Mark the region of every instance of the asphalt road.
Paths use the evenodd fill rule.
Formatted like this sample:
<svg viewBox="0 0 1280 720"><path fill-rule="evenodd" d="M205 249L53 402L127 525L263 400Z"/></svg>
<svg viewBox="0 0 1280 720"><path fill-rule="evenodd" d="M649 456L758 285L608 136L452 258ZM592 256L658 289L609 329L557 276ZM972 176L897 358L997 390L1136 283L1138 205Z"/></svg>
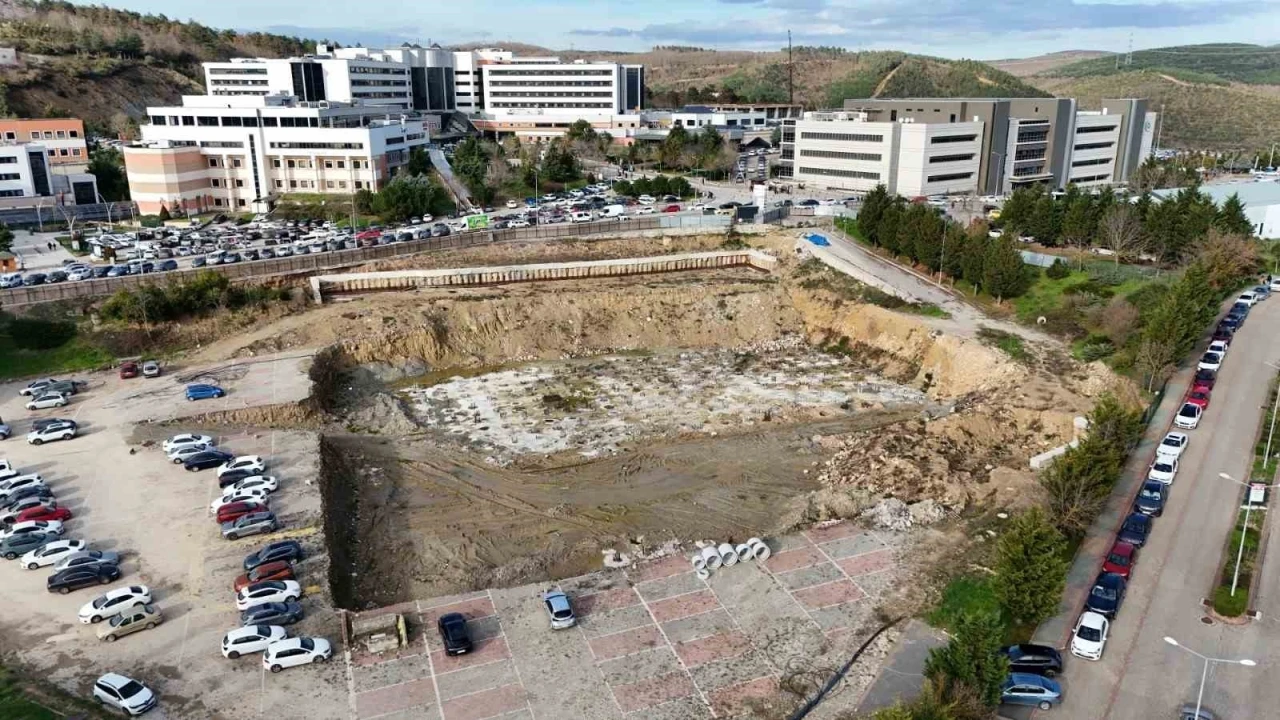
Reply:
<svg viewBox="0 0 1280 720"><path fill-rule="evenodd" d="M1276 373L1263 363L1280 361L1280 302L1273 298L1257 306L1231 346L1208 409L1183 456L1166 511L1139 556L1127 598L1114 624L1102 661L1090 662L1069 656L1064 683L1067 704L1036 716L1085 720L1151 718L1173 718L1183 702L1195 702L1203 668L1202 660L1163 641L1167 635L1203 655L1219 658L1252 658L1259 666L1215 665L1210 668L1203 703L1222 720L1275 717L1280 711L1280 684L1270 681L1280 666L1280 579L1275 568L1280 559L1280 532L1270 535L1260 591L1252 606L1262 611L1263 618L1242 626L1208 623L1201 600L1209 594L1241 495L1239 486L1219 477L1219 472L1245 479L1251 464L1251 448L1270 378Z"/></svg>

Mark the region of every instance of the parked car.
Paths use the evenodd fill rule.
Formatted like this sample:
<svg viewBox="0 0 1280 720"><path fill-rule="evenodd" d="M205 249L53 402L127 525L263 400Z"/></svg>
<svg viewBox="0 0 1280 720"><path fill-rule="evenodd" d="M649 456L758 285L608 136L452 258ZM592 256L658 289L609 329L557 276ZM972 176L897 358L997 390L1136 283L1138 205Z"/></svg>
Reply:
<svg viewBox="0 0 1280 720"><path fill-rule="evenodd" d="M38 474L19 476L0 483L0 505L8 506L26 497L44 495L46 491L50 497L52 493ZM0 530L0 535L4 535L4 531Z"/></svg>
<svg viewBox="0 0 1280 720"><path fill-rule="evenodd" d="M1236 305L1244 305L1249 308L1252 308L1259 300L1258 296L1253 291L1245 291L1238 296L1236 300Z"/></svg>
<svg viewBox="0 0 1280 720"><path fill-rule="evenodd" d="M38 507L57 507L57 501L51 497L32 496L20 499L8 505L0 513L0 525L11 525L15 523L19 514L26 510Z"/></svg>
<svg viewBox="0 0 1280 720"><path fill-rule="evenodd" d="M305 557L300 543L295 540L280 540L267 545L257 551L246 556L243 562L244 571L250 571L266 563L277 561L283 561L293 564L300 561Z"/></svg>
<svg viewBox="0 0 1280 720"><path fill-rule="evenodd" d="M144 630L152 629L163 622L163 615L157 606L150 604L134 606L111 618L97 630L98 639L108 642L114 642L121 637Z"/></svg>
<svg viewBox="0 0 1280 720"><path fill-rule="evenodd" d="M1118 539L1137 548L1143 547L1152 527L1152 517L1136 512L1129 515L1124 522L1118 534Z"/></svg>
<svg viewBox="0 0 1280 720"><path fill-rule="evenodd" d="M1117 540L1113 545L1107 556L1102 568L1103 572L1114 573L1128 579L1136 561L1137 549L1131 544Z"/></svg>
<svg viewBox="0 0 1280 720"><path fill-rule="evenodd" d="M1148 515L1157 517L1162 515L1167 500L1168 486L1158 481L1145 481L1136 499L1134 509L1139 512Z"/></svg>
<svg viewBox="0 0 1280 720"><path fill-rule="evenodd" d="M556 630L572 628L576 625L576 618L571 604L567 595L560 591L549 591L543 595L544 607L548 615L551 629Z"/></svg>
<svg viewBox="0 0 1280 720"><path fill-rule="evenodd" d="M98 678L94 685L93 692L94 698L100 703L121 711L130 716L139 716L157 706L157 698L154 692L138 681L113 673L107 673Z"/></svg>
<svg viewBox="0 0 1280 720"><path fill-rule="evenodd" d="M67 557L83 551L86 547L86 543L78 539L59 539L47 543L43 546L30 551L22 556L21 563L23 567L29 570L34 570L57 563Z"/></svg>
<svg viewBox="0 0 1280 720"><path fill-rule="evenodd" d="M1229 348L1229 340L1215 340L1210 343L1208 350L1210 352L1217 353L1225 357Z"/></svg>
<svg viewBox="0 0 1280 720"><path fill-rule="evenodd" d="M7 424L1 421L0 422L0 440L6 440L11 436L12 432L11 427Z"/></svg>
<svg viewBox="0 0 1280 720"><path fill-rule="evenodd" d="M275 515L269 511L256 511L242 516L234 520L221 523L221 532L224 538L233 540L252 535L274 532L279 526Z"/></svg>
<svg viewBox="0 0 1280 720"><path fill-rule="evenodd" d="M1174 431L1166 434L1156 449L1156 453L1157 457L1163 457L1175 461L1182 455L1189 443L1189 436L1184 433Z"/></svg>
<svg viewBox="0 0 1280 720"><path fill-rule="evenodd" d="M219 506L215 511L215 520L220 526L222 523L234 521L238 518L253 512L263 511L269 508L266 503L255 501L237 501L239 502L226 503Z"/></svg>
<svg viewBox="0 0 1280 720"><path fill-rule="evenodd" d="M73 518L73 514L67 507L60 507L36 506L23 511L16 518L15 523L20 523L28 521L55 521L64 522Z"/></svg>
<svg viewBox="0 0 1280 720"><path fill-rule="evenodd" d="M1173 483L1178 470L1178 460L1174 459L1170 459L1157 455L1149 469L1147 479L1160 481L1168 485Z"/></svg>
<svg viewBox="0 0 1280 720"><path fill-rule="evenodd" d="M1177 720L1220 720L1216 714L1199 704L1191 703L1186 703L1181 706L1178 713Z"/></svg>
<svg viewBox="0 0 1280 720"><path fill-rule="evenodd" d="M1207 408L1210 403L1210 393L1203 389L1193 388L1185 398L1185 402L1199 406L1202 410Z"/></svg>
<svg viewBox="0 0 1280 720"><path fill-rule="evenodd" d="M443 642L447 655L452 656L464 654L473 650L473 644L469 633L465 616L459 613L448 613L440 617L437 622L437 628Z"/></svg>
<svg viewBox="0 0 1280 720"><path fill-rule="evenodd" d="M269 493L275 492L278 488L278 481L275 476L257 475L252 475L236 481L228 487L233 488L237 491L245 491L257 489L261 489Z"/></svg>
<svg viewBox="0 0 1280 720"><path fill-rule="evenodd" d="M188 457L183 463L185 469L192 472L212 468L219 467L235 457L232 454L224 451L210 449L200 452Z"/></svg>
<svg viewBox="0 0 1280 720"><path fill-rule="evenodd" d="M87 550L74 553L58 561L53 568L55 572L71 568L106 564L111 565L119 565L118 553L111 551Z"/></svg>
<svg viewBox="0 0 1280 720"><path fill-rule="evenodd" d="M120 578L121 573L117 565L100 564L96 565L71 568L56 572L46 580L47 591L67 594L74 590L96 585L106 585Z"/></svg>
<svg viewBox="0 0 1280 720"><path fill-rule="evenodd" d="M22 474L7 458L0 458L0 481L6 480L12 477Z"/></svg>
<svg viewBox="0 0 1280 720"><path fill-rule="evenodd" d="M231 472L241 470L249 470L260 474L265 468L265 461L259 456L237 456L226 462L217 469L217 476L220 477Z"/></svg>
<svg viewBox="0 0 1280 720"><path fill-rule="evenodd" d="M246 479L258 476L261 471L250 468L237 468L226 471L218 476L218 485L225 493L237 491L232 489L236 484Z"/></svg>
<svg viewBox="0 0 1280 720"><path fill-rule="evenodd" d="M262 604L249 608L241 613L241 621L243 626L258 625L277 625L284 626L296 623L303 619L304 615L303 609L300 603L293 601L291 602L271 602Z"/></svg>
<svg viewBox="0 0 1280 720"><path fill-rule="evenodd" d="M40 394L44 391L45 387L56 382L54 378L45 378L32 381L18 391L21 396L28 396Z"/></svg>
<svg viewBox="0 0 1280 720"><path fill-rule="evenodd" d="M13 560L56 539L57 535L41 532L33 532L14 535L0 539L0 555L9 560Z"/></svg>
<svg viewBox="0 0 1280 720"><path fill-rule="evenodd" d="M76 436L78 429L74 423L70 424L60 422L29 432L27 436L27 443L34 445L41 445L47 442L51 442L70 439Z"/></svg>
<svg viewBox="0 0 1280 720"><path fill-rule="evenodd" d="M286 603L292 601L298 600L302 593L300 584L292 580L283 580L279 581L266 581L250 584L236 592L236 608L242 611L254 606L265 603L278 602Z"/></svg>
<svg viewBox="0 0 1280 720"><path fill-rule="evenodd" d="M1177 427L1184 429L1196 429L1203 413L1203 409L1196 405L1189 403L1184 403L1175 418L1174 422Z"/></svg>
<svg viewBox="0 0 1280 720"><path fill-rule="evenodd" d="M260 582L271 581L295 580L296 576L292 565L286 561L273 561L259 566L237 577L233 583L233 589L237 592L249 585Z"/></svg>
<svg viewBox="0 0 1280 720"><path fill-rule="evenodd" d="M186 387L185 393L188 401L193 401L203 399L211 399L224 397L226 393L223 389L217 386L209 384L191 384Z"/></svg>
<svg viewBox="0 0 1280 720"><path fill-rule="evenodd" d="M262 660L263 667L274 673L280 672L285 668L318 662L326 662L333 656L330 642L323 638L298 637L283 640L270 644L263 653Z"/></svg>
<svg viewBox="0 0 1280 720"><path fill-rule="evenodd" d="M225 634L221 643L221 651L224 657L234 660L246 654L256 653L265 650L270 644L284 640L288 637L286 629L278 625L251 625L234 629Z"/></svg>
<svg viewBox="0 0 1280 720"><path fill-rule="evenodd" d="M260 489L249 491L240 491L228 488L230 491L212 501L210 505L210 513L215 515L224 507L230 504L244 502L257 502L265 505L268 504L269 493L264 490Z"/></svg>
<svg viewBox="0 0 1280 720"><path fill-rule="evenodd" d="M1002 686L1001 699L1002 704L1034 706L1046 711L1063 701L1061 687L1056 681L1038 675L1022 673L1011 673Z"/></svg>
<svg viewBox="0 0 1280 720"><path fill-rule="evenodd" d="M1198 369L1193 378L1193 384L1197 386L1204 385L1212 389L1216 383L1216 372L1211 370Z"/></svg>
<svg viewBox="0 0 1280 720"><path fill-rule="evenodd" d="M25 409L30 410L44 409L67 406L69 400L65 394L54 392L46 392L35 397L25 404Z"/></svg>
<svg viewBox="0 0 1280 720"><path fill-rule="evenodd" d="M137 362L130 361L122 363L119 369L119 377L122 379L129 379L137 377L140 373L140 368Z"/></svg>
<svg viewBox="0 0 1280 720"><path fill-rule="evenodd" d="M201 445L195 445L193 446L187 446L179 448L168 454L168 457L173 464L184 464L190 457L214 448L213 446Z"/></svg>
<svg viewBox="0 0 1280 720"><path fill-rule="evenodd" d="M151 360L143 363L141 370L144 377L149 378L159 377L161 374L161 369L159 363L153 360Z"/></svg>
<svg viewBox="0 0 1280 720"><path fill-rule="evenodd" d="M1104 651L1109 631L1109 622L1106 617L1096 612L1086 611L1079 618L1074 629L1070 648L1073 655L1088 660L1100 660Z"/></svg>
<svg viewBox="0 0 1280 720"><path fill-rule="evenodd" d="M1000 652L1008 658L1010 673L1028 673L1051 678L1061 673L1063 667L1061 655L1057 649L1045 645L1029 644L1020 644L1002 647Z"/></svg>
<svg viewBox="0 0 1280 720"><path fill-rule="evenodd" d="M1221 354L1214 352L1205 352L1198 363L1197 369L1211 370L1216 372L1220 369L1223 359Z"/></svg>
<svg viewBox="0 0 1280 720"><path fill-rule="evenodd" d="M216 444L214 438L206 435L186 434L180 434L172 437L162 443L162 449L167 455L177 450L185 447L200 446L206 446L211 447Z"/></svg>
<svg viewBox="0 0 1280 720"><path fill-rule="evenodd" d="M1099 574L1091 590L1085 606L1090 611L1100 614L1108 618L1114 618L1123 602L1127 587L1127 580L1119 575L1105 572Z"/></svg>
<svg viewBox="0 0 1280 720"><path fill-rule="evenodd" d="M5 539L23 534L40 533L56 536L61 536L64 530L62 521L44 521L34 520L17 522L0 531L0 539Z"/></svg>

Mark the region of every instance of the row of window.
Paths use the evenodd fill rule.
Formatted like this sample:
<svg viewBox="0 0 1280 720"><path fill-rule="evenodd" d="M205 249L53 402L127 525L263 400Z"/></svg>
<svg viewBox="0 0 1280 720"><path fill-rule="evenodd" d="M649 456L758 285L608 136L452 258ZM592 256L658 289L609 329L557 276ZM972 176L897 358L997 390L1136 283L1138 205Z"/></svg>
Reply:
<svg viewBox="0 0 1280 720"><path fill-rule="evenodd" d="M614 107L612 103L535 103L513 102L495 102L490 104L494 108L565 108L598 109L610 109Z"/></svg>
<svg viewBox="0 0 1280 720"><path fill-rule="evenodd" d="M211 85L220 86L264 86L268 85L268 81L264 79L235 79L211 78Z"/></svg>
<svg viewBox="0 0 1280 720"><path fill-rule="evenodd" d="M281 168L283 164L289 168L311 169L312 165L310 160L302 159L290 159L283 162L278 158L272 158L272 164L273 168ZM324 160L323 164L325 169L345 169L347 160ZM370 161L350 160L352 169L368 169ZM208 160L209 167L225 167L221 158L211 157ZM243 158L233 157L229 159L231 167L238 168L243 166Z"/></svg>
<svg viewBox="0 0 1280 720"><path fill-rule="evenodd" d="M382 67L360 66L350 66L349 69L351 75L362 74L404 75L408 74L407 68L397 67Z"/></svg>
<svg viewBox="0 0 1280 720"><path fill-rule="evenodd" d="M19 189L15 189L13 190L0 190L0 197L23 197L24 195L23 190Z"/></svg>
<svg viewBox="0 0 1280 720"><path fill-rule="evenodd" d="M944 144L964 142L972 142L977 139L977 134L969 134L965 135L934 136L930 140L930 144Z"/></svg>
<svg viewBox="0 0 1280 720"><path fill-rule="evenodd" d="M0 156L0 164L17 164L17 157L11 155L9 156Z"/></svg>
<svg viewBox="0 0 1280 720"><path fill-rule="evenodd" d="M288 185L290 190L303 189L313 189L318 187L317 182L309 180L289 180ZM343 180L335 181L329 180L324 182L325 189L347 189L347 181ZM352 183L354 190L364 189L367 185L372 187L372 183L364 181L357 180ZM274 186L278 189L284 189L286 180L275 179Z"/></svg>
<svg viewBox="0 0 1280 720"><path fill-rule="evenodd" d="M21 179L21 175L18 173L0 173L0 181L8 181L17 180Z"/></svg>
<svg viewBox="0 0 1280 720"><path fill-rule="evenodd" d="M352 87L393 87L408 88L408 80L356 80L352 79L350 83Z"/></svg>
<svg viewBox="0 0 1280 720"><path fill-rule="evenodd" d="M151 124L158 125L216 127L257 127L259 123L259 118L255 116L150 116ZM262 127L320 127L319 117L286 117L261 117L261 123Z"/></svg>
<svg viewBox="0 0 1280 720"><path fill-rule="evenodd" d="M1077 127L1076 132L1078 134L1082 134L1104 132L1111 132L1117 130L1115 125L1110 126L1089 126Z"/></svg>
<svg viewBox="0 0 1280 720"><path fill-rule="evenodd" d="M552 70L548 69L530 70L517 70L494 68L489 68L488 73L490 78L504 76L538 76L561 77L586 76L611 76L615 73L611 70Z"/></svg>
<svg viewBox="0 0 1280 720"><path fill-rule="evenodd" d="M929 176L926 179L926 183L945 182L958 180L971 179L975 173L971 172L967 172L965 173L952 173L939 175Z"/></svg>
<svg viewBox="0 0 1280 720"><path fill-rule="evenodd" d="M30 131L30 140L79 138L79 131L75 130L63 131L65 130L49 131ZM12 141L17 139L15 131L5 131L4 138Z"/></svg>
<svg viewBox="0 0 1280 720"><path fill-rule="evenodd" d="M1112 163L1112 159L1108 157L1109 158L1102 158L1074 161L1073 160L1072 167L1081 167L1103 165L1108 165Z"/></svg>
<svg viewBox="0 0 1280 720"><path fill-rule="evenodd" d="M1075 151L1110 148L1114 146L1114 141L1107 141L1105 142L1099 142L1078 144L1073 147Z"/></svg>
<svg viewBox="0 0 1280 720"><path fill-rule="evenodd" d="M611 98L613 94L607 91L603 92L576 92L560 91L550 92L528 91L490 91L490 97L530 97L543 98L566 97L596 97Z"/></svg>
<svg viewBox="0 0 1280 720"><path fill-rule="evenodd" d="M283 149L306 150L316 149L335 150L362 150L364 147L363 143L357 142L342 143L334 142L327 143L323 142L270 142L268 146L272 149Z"/></svg>
<svg viewBox="0 0 1280 720"><path fill-rule="evenodd" d="M878 143L883 141L883 135L826 132L812 131L802 131L800 134L802 140L818 140L848 142L873 142Z"/></svg>
<svg viewBox="0 0 1280 720"><path fill-rule="evenodd" d="M224 200L223 198L215 197L213 203L215 207L229 207L230 203ZM246 200L242 198L237 198L237 207L245 207L247 204Z"/></svg>
<svg viewBox="0 0 1280 720"><path fill-rule="evenodd" d="M1015 161L1041 160L1046 157L1046 147L1040 147L1038 148L1018 150L1015 154Z"/></svg>
<svg viewBox="0 0 1280 720"><path fill-rule="evenodd" d="M56 150L54 149L48 149L47 152L49 157L57 157L55 156L65 157L74 156L79 158L82 154L80 148L73 148L69 150L66 148L61 148Z"/></svg>
<svg viewBox="0 0 1280 720"><path fill-rule="evenodd" d="M491 80L488 84L492 87L509 87L513 86L522 87L558 87L562 86L567 87L608 87L615 84L611 81L508 81L503 81Z"/></svg>
<svg viewBox="0 0 1280 720"><path fill-rule="evenodd" d="M244 143L236 141L200 141L199 146L203 148L215 148L234 149L243 148Z"/></svg>
<svg viewBox="0 0 1280 720"><path fill-rule="evenodd" d="M933 156L929 158L929 164L944 163L952 162L969 161L973 160L977 156L973 152L966 154L958 154Z"/></svg>
<svg viewBox="0 0 1280 720"><path fill-rule="evenodd" d="M1108 174L1102 174L1100 175L1088 176L1076 178L1072 178L1071 182L1076 183L1084 183L1100 181L1109 181L1111 176Z"/></svg>
<svg viewBox="0 0 1280 720"><path fill-rule="evenodd" d="M210 73L233 75L264 75L268 74L267 68L261 67L248 67L226 68L216 68L210 68Z"/></svg>
<svg viewBox="0 0 1280 720"><path fill-rule="evenodd" d="M806 174L830 176L875 180L880 180L880 173L871 172L824 168L799 167L798 172L802 174Z"/></svg>
<svg viewBox="0 0 1280 720"><path fill-rule="evenodd" d="M836 159L840 160L861 161L880 162L883 156L878 153L862 153L807 149L801 149L800 153L801 157L810 157Z"/></svg>
<svg viewBox="0 0 1280 720"><path fill-rule="evenodd" d="M1028 165L1030 166L1019 167L1015 168L1012 174L1015 177L1022 177L1039 174L1043 173L1043 165Z"/></svg>

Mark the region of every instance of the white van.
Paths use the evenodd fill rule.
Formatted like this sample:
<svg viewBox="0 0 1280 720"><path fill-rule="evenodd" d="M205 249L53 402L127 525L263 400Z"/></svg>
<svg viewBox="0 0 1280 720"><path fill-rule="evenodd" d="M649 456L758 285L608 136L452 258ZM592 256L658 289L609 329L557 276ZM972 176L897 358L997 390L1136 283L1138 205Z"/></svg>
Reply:
<svg viewBox="0 0 1280 720"><path fill-rule="evenodd" d="M588 211L577 211L571 214L571 221L574 223L589 222L595 218L592 213Z"/></svg>
<svg viewBox="0 0 1280 720"><path fill-rule="evenodd" d="M10 273L8 274L0 275L0 288L7 288L20 287L23 281L23 277L21 273Z"/></svg>
<svg viewBox="0 0 1280 720"><path fill-rule="evenodd" d="M625 207L620 204L612 204L604 207L601 212L601 216L605 218L612 218L625 216Z"/></svg>

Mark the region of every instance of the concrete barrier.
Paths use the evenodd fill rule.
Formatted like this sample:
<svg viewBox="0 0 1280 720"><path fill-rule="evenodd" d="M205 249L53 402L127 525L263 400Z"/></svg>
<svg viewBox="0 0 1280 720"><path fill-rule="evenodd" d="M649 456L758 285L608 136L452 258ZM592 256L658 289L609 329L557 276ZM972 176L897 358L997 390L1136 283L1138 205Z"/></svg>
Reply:
<svg viewBox="0 0 1280 720"><path fill-rule="evenodd" d="M607 277L745 266L768 272L776 268L777 258L767 253L756 250L738 250L605 260L501 266L318 275L310 278L313 301L322 303L326 294L409 289L423 287L467 286Z"/></svg>

